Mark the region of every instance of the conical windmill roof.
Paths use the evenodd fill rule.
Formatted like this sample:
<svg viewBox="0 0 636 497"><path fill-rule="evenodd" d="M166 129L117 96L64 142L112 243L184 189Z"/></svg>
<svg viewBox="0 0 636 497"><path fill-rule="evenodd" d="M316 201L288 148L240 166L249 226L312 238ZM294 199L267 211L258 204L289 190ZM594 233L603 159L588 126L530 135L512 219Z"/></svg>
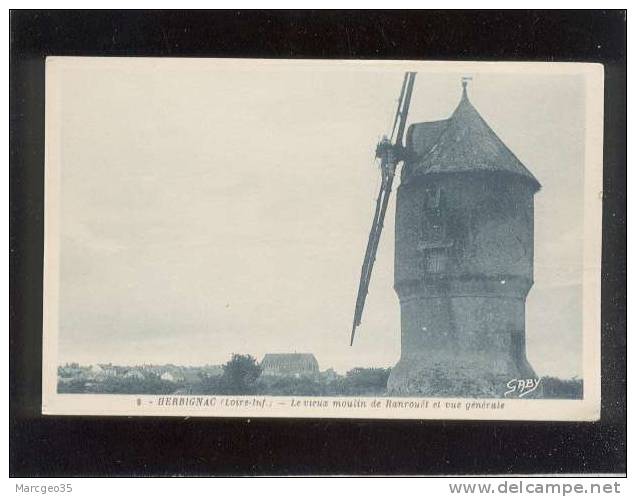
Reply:
<svg viewBox="0 0 636 497"><path fill-rule="evenodd" d="M442 121L414 124L409 132L407 139L409 177L440 173L485 172L502 172L517 175L528 180L537 191L541 186L537 180L495 133L480 115L469 100L464 86L462 97L458 106L450 118Z"/></svg>

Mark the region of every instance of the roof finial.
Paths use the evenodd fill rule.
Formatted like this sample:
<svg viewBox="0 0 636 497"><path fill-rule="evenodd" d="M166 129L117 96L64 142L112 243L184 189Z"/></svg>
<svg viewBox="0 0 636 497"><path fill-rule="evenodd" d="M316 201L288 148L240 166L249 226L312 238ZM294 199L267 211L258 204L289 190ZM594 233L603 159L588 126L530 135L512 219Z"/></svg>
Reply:
<svg viewBox="0 0 636 497"><path fill-rule="evenodd" d="M467 86L469 81L472 81L473 78L469 76L464 76L461 78L462 90L462 99L467 99Z"/></svg>

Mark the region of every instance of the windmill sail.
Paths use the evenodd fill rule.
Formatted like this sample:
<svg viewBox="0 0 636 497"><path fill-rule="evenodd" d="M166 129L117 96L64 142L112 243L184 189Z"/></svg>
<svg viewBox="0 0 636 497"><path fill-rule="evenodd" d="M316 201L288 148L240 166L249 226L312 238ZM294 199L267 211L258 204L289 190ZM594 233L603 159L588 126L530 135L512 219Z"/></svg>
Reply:
<svg viewBox="0 0 636 497"><path fill-rule="evenodd" d="M404 77L391 134L391 140L385 137L378 145L376 155L380 160L380 166L382 177L380 191L377 198L375 211L361 272L351 334L351 346L353 342L356 329L360 324L378 246L394 178L396 165L401 160L402 142L416 73L407 72Z"/></svg>

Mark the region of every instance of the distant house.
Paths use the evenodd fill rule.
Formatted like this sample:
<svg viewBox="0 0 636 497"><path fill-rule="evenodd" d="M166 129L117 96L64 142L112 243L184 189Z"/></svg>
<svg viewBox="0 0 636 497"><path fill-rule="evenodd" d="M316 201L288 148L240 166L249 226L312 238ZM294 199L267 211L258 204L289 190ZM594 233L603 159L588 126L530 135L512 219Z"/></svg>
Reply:
<svg viewBox="0 0 636 497"><path fill-rule="evenodd" d="M94 364L90 366L90 369L91 373L96 375L103 374L104 372L103 368L99 365L98 364Z"/></svg>
<svg viewBox="0 0 636 497"><path fill-rule="evenodd" d="M261 363L262 375L269 376L289 376L298 378L308 376L315 376L319 374L319 366L317 361L313 354L309 353L270 353L265 355Z"/></svg>
<svg viewBox="0 0 636 497"><path fill-rule="evenodd" d="M160 377L160 379L166 381L173 382L175 381L174 377L171 373L166 371L167 372L162 373Z"/></svg>
<svg viewBox="0 0 636 497"><path fill-rule="evenodd" d="M332 368L330 368L325 371L321 373L321 378L328 383L331 383L335 381L340 377L336 371Z"/></svg>
<svg viewBox="0 0 636 497"><path fill-rule="evenodd" d="M143 373L138 370L134 369L131 369L125 373L124 378L135 379L143 380L145 378L143 374Z"/></svg>
<svg viewBox="0 0 636 497"><path fill-rule="evenodd" d="M100 375L111 376L118 376L118 372L117 367L109 363L110 364L98 364L94 365L98 370L100 373Z"/></svg>

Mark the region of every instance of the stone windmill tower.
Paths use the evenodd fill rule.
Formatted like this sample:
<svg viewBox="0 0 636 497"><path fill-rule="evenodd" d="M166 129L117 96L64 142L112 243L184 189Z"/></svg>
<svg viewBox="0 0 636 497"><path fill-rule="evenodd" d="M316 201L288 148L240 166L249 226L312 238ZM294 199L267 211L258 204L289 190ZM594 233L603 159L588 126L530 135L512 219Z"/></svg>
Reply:
<svg viewBox="0 0 636 497"><path fill-rule="evenodd" d="M525 353L525 299L533 283L534 194L541 188L538 181L497 136L472 105L467 94L467 80L463 79L461 100L448 120L411 124L403 146L401 139L378 146L378 154L384 163L382 176L391 176L400 160L403 164L397 198L395 233L395 287L401 306L401 358L392 371L388 384L389 393L407 395L476 396L502 396L508 380L535 377ZM370 278L369 259L374 260L381 225L372 231L363 269L353 330L359 323Z"/></svg>

